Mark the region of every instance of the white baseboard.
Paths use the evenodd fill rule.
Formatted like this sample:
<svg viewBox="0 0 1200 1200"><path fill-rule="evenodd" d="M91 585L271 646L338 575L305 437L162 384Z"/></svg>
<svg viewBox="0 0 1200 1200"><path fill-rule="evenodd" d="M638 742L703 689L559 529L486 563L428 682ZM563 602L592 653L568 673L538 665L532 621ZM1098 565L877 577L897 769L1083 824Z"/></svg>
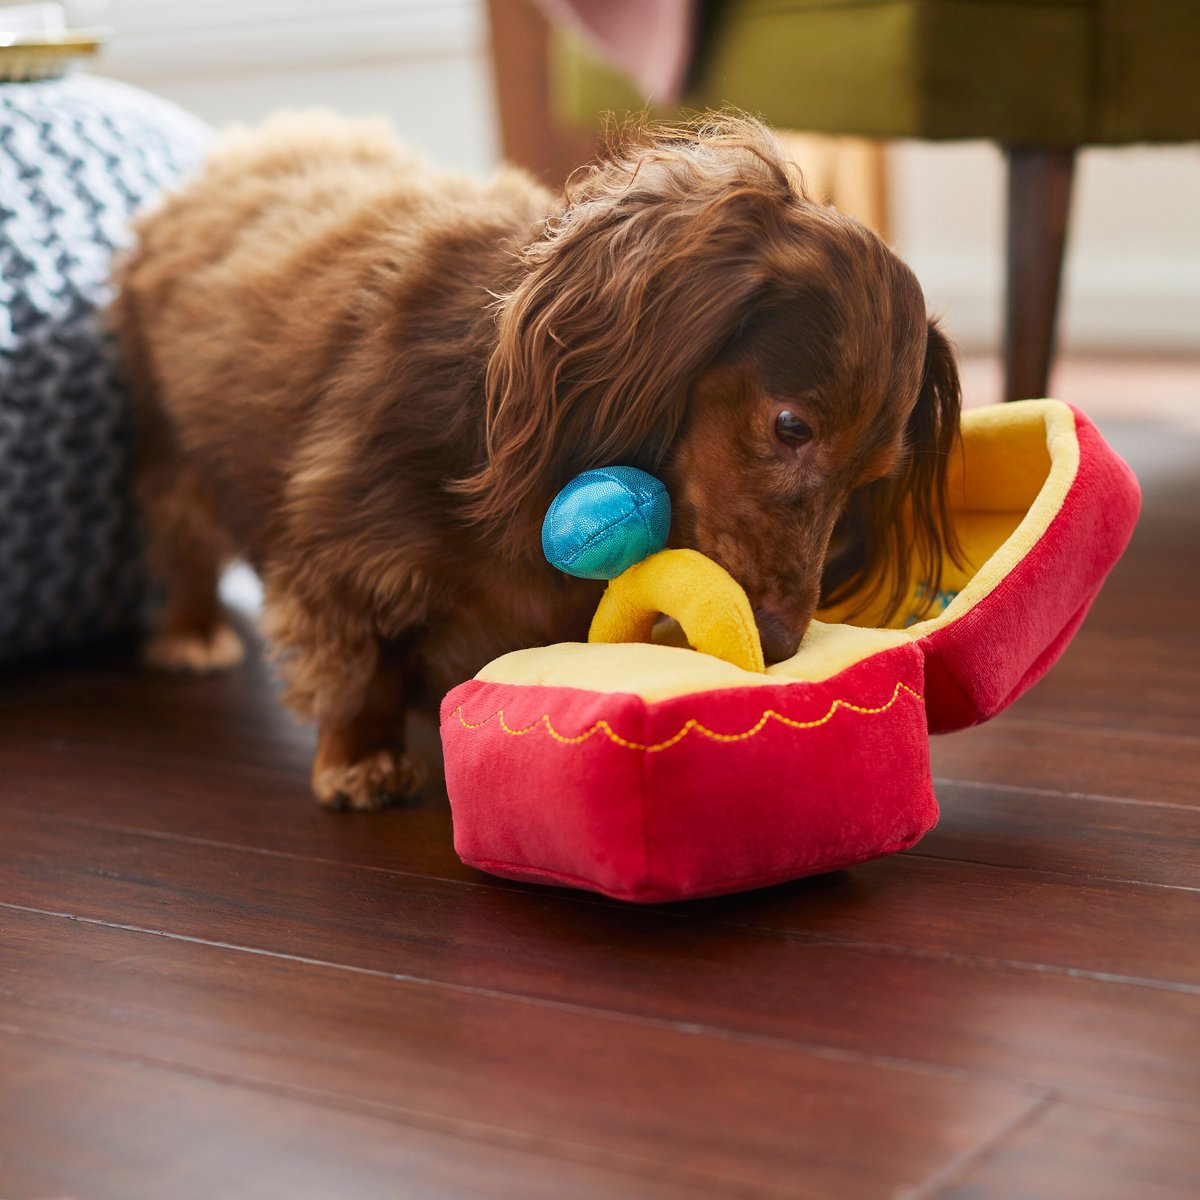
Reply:
<svg viewBox="0 0 1200 1200"><path fill-rule="evenodd" d="M1059 313L1059 346L1066 351L1112 351L1188 353L1200 354L1200 266L1193 261L1127 260L1119 258L1072 260L1068 254ZM909 259L919 277L931 309L943 316L946 329L964 351L993 351L999 347L1003 334L1003 295L1001 251L998 247L994 259L978 256L974 261Z"/></svg>
<svg viewBox="0 0 1200 1200"><path fill-rule="evenodd" d="M1059 321L1060 343L1065 350L1200 353L1200 154L1195 146L1089 148L1081 154L1076 173ZM1002 154L993 144L900 142L889 153L893 214L899 247L919 277L932 308L945 314L947 327L965 349L992 351L1001 344L1003 317L1006 182Z"/></svg>

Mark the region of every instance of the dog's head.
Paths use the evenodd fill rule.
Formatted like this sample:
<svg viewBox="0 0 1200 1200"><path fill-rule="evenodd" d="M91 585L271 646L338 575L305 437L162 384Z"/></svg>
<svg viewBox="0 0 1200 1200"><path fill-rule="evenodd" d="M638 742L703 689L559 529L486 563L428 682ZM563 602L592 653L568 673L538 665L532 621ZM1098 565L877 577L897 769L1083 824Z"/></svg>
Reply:
<svg viewBox="0 0 1200 1200"><path fill-rule="evenodd" d="M726 567L748 592L770 661L792 654L820 599L880 591L887 559L916 560L924 578L936 583L950 536L942 497L946 464L958 428L959 386L950 344L926 316L922 293L912 273L875 235L856 222L808 199L774 136L756 120L723 117L695 127L634 129L568 188L568 202L523 254L523 272L513 290L498 301L498 340L487 375L489 466L472 484L476 513L504 514L504 535L515 554L536 544L536 527L555 491L580 470L623 462L663 477L675 507L671 544L697 548Z"/></svg>

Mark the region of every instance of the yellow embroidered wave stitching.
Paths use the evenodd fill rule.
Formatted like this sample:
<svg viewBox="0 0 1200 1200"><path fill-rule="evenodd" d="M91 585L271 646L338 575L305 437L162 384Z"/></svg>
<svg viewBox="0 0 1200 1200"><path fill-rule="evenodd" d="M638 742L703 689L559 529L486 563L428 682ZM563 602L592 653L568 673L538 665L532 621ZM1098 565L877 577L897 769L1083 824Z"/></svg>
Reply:
<svg viewBox="0 0 1200 1200"><path fill-rule="evenodd" d="M694 718L688 720L670 739L652 744L633 742L616 733L605 719L600 719L584 732L574 736L564 735L555 729L548 714L544 714L531 724L522 728L513 728L506 722L502 708L480 722L471 723L464 718L461 704L455 710L455 715L465 729L476 730L496 720L503 733L518 738L541 728L555 741L563 745L579 745L600 732L616 744L628 749L651 753L661 752L681 742L688 734L695 732L718 743L735 743L754 737L772 720L795 730L809 730L823 725L830 721L840 708L863 715L879 715L892 708L902 693L906 693L919 702L924 702L921 694L902 682L897 682L890 699L879 707L865 707L836 698L822 717L809 721L798 721L770 709L765 710L756 724L739 734L723 734L712 730Z"/></svg>

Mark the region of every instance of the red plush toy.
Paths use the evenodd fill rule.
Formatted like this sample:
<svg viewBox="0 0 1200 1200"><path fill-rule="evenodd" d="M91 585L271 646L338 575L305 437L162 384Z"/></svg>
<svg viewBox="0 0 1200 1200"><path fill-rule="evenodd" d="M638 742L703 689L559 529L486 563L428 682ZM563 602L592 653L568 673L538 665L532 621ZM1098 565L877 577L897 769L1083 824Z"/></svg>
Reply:
<svg viewBox="0 0 1200 1200"><path fill-rule="evenodd" d="M509 653L449 693L442 705L442 736L457 850L465 863L504 877L582 888L637 902L667 901L755 888L849 865L910 847L934 825L938 813L929 771L928 734L962 728L994 716L1040 678L1062 652L1131 535L1140 502L1136 480L1083 414L1055 401L1030 401L967 412L950 494L953 517L969 564L933 598L919 580L911 580L911 611L903 628L838 623L839 612L823 612L794 658L765 669L745 594L719 567L691 551L662 551L610 583L586 644L566 644ZM659 612L677 618L692 648L648 643Z"/></svg>

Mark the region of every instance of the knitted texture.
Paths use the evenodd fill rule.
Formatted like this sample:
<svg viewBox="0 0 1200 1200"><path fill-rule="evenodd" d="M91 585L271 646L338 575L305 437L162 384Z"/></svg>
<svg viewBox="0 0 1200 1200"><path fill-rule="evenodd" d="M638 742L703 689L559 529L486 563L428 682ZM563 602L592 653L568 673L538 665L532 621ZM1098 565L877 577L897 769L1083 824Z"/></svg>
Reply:
<svg viewBox="0 0 1200 1200"><path fill-rule="evenodd" d="M138 540L129 486L133 433L129 405L121 386L114 344L101 328L114 251L128 243L131 215L197 164L208 138L207 127L174 106L126 86L83 76L50 81L0 84L0 659L31 653L130 627L136 619L143 590L138 561Z"/></svg>

